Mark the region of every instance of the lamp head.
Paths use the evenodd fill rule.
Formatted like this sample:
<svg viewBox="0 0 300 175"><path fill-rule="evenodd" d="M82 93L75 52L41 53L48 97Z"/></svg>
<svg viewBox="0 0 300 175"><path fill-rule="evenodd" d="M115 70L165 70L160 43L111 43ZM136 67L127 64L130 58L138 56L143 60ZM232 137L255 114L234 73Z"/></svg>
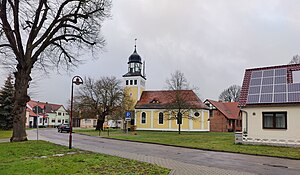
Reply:
<svg viewBox="0 0 300 175"><path fill-rule="evenodd" d="M83 82L81 78L80 77L76 77L75 81L74 79L73 82L74 84L78 85L83 84Z"/></svg>

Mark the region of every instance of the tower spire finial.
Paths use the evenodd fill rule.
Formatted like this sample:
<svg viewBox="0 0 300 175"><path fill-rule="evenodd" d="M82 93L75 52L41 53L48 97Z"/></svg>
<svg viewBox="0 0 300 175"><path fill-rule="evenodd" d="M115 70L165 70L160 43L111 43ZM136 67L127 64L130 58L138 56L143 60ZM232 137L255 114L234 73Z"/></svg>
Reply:
<svg viewBox="0 0 300 175"><path fill-rule="evenodd" d="M137 52L136 49L137 38L135 38L135 44L134 48L135 46L134 52L136 53Z"/></svg>

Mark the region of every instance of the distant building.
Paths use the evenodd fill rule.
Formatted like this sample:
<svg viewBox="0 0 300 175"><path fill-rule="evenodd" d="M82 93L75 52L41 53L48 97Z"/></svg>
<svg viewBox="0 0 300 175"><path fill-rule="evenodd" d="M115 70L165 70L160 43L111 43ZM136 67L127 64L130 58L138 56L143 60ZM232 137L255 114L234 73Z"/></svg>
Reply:
<svg viewBox="0 0 300 175"><path fill-rule="evenodd" d="M208 99L203 102L208 106L209 110L210 131L215 132L230 132L241 131L242 124L242 120L240 114L239 116L240 110L238 106L238 102L228 102L216 101Z"/></svg>
<svg viewBox="0 0 300 175"><path fill-rule="evenodd" d="M83 118L81 119L80 120L80 127L83 128L91 128L96 127L97 123L97 119L95 118Z"/></svg>
<svg viewBox="0 0 300 175"><path fill-rule="evenodd" d="M300 64L295 64L291 65L285 65L246 69L243 82L239 105L241 106L243 121L243 143L258 144L265 144L289 146L300 146L300 131L299 127L300 121Z"/></svg>
<svg viewBox="0 0 300 175"><path fill-rule="evenodd" d="M69 122L69 115L63 105L47 103L48 102L42 102L30 100L27 104L26 121L26 126L31 128L32 127L36 128L37 123L39 127L53 127L57 126L61 124L68 124Z"/></svg>

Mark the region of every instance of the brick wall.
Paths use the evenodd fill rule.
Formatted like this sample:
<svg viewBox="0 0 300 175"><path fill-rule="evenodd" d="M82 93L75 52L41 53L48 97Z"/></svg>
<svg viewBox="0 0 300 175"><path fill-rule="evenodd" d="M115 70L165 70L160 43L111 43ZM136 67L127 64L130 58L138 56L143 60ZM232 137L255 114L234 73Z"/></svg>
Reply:
<svg viewBox="0 0 300 175"><path fill-rule="evenodd" d="M212 112L212 114L210 118L210 131L213 132L228 132L228 121L227 119L220 111L216 110L213 110L209 112Z"/></svg>

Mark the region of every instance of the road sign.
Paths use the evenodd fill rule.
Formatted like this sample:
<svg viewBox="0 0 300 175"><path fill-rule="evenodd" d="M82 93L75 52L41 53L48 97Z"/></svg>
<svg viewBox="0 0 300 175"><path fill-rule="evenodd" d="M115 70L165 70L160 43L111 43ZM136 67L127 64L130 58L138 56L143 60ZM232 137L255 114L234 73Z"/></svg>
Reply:
<svg viewBox="0 0 300 175"><path fill-rule="evenodd" d="M125 121L131 121L131 112L127 111L126 113L125 111Z"/></svg>

